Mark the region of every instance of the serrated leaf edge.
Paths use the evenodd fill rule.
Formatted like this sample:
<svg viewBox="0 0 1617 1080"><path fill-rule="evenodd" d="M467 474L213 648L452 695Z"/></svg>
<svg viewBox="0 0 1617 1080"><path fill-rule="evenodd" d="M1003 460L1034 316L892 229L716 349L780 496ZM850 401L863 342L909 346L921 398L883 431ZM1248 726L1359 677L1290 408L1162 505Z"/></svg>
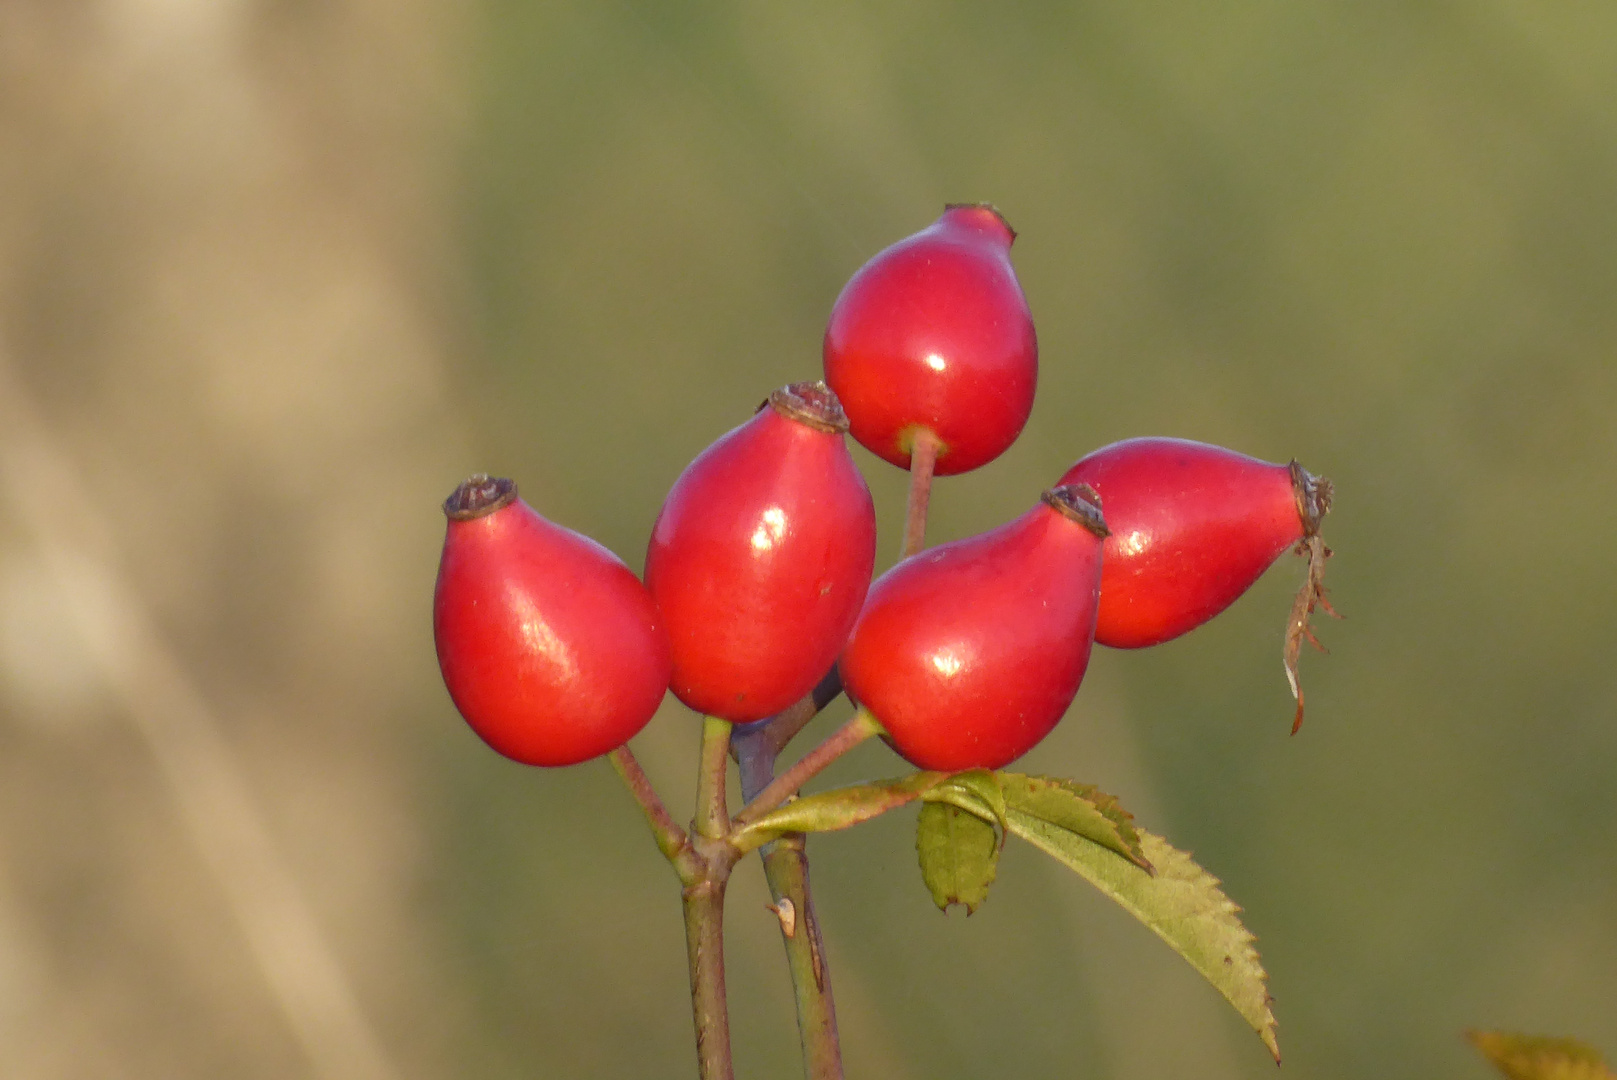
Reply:
<svg viewBox="0 0 1617 1080"><path fill-rule="evenodd" d="M1026 780L1044 782L1060 788L1086 803L1112 825L1120 846L1125 850L1117 852L1149 872L1154 872L1150 862L1145 856L1139 838L1141 830L1135 821L1133 814L1123 807L1119 799L1093 785L1085 784L1064 778L1041 775L1026 775Z"/></svg>
<svg viewBox="0 0 1617 1080"><path fill-rule="evenodd" d="M1280 1056L1276 1034L1278 1023L1272 1012L1273 997L1268 991L1268 976L1255 945L1257 939L1238 917L1242 909L1222 891L1220 880L1196 863L1190 853L1179 850L1160 837L1143 829L1138 830L1144 848L1162 850L1149 852L1158 871L1157 882L1181 881L1210 891L1218 897L1216 908L1205 915L1218 921L1233 937L1231 945L1248 968L1254 971L1262 999L1249 1014L1248 1007L1185 954L1167 933L1145 914L1089 872L1089 868L1074 863L1040 841L1038 826L1063 833L1116 856L1116 852L1095 841L1012 809L1010 816L1012 831L1084 877L1131 914L1189 962L1244 1017L1279 1064ZM1147 873L1121 856L1115 866L1122 873ZM1187 866L1193 871L1188 878L1173 872ZM1232 963L1232 956L1226 953L1225 964Z"/></svg>
<svg viewBox="0 0 1617 1080"><path fill-rule="evenodd" d="M982 884L984 898L974 903L958 897L940 901L938 893L927 878L925 858L921 850L921 835L922 821L918 817L917 824L916 849L923 877L934 903L945 914L951 906L958 904L965 907L968 917L974 914L986 899L987 892L997 879L998 860L1002 845L996 846L990 859L988 876ZM994 828L992 821L976 813L954 805L946 800L926 800L927 804L959 810Z"/></svg>

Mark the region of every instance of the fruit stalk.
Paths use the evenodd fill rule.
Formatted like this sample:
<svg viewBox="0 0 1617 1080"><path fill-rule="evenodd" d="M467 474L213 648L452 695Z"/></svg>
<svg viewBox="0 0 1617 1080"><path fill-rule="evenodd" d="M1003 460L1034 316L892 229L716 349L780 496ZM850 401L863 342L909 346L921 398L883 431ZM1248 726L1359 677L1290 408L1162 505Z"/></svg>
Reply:
<svg viewBox="0 0 1617 1080"><path fill-rule="evenodd" d="M743 808L736 818L736 825L745 825L762 817L783 804L805 784L844 753L882 731L881 726L869 712L861 708L854 716L796 763L785 773L779 776Z"/></svg>
<svg viewBox="0 0 1617 1080"><path fill-rule="evenodd" d="M684 880L694 874L694 858L687 834L672 818L627 744L609 752L608 758L645 815L659 849L675 866Z"/></svg>
<svg viewBox="0 0 1617 1080"><path fill-rule="evenodd" d="M723 949L723 906L729 870L727 866L684 888L682 895L700 1080L734 1080L726 997Z"/></svg>
<svg viewBox="0 0 1617 1080"><path fill-rule="evenodd" d="M749 801L774 779L775 762L780 752L825 708L843 691L839 670L834 665L811 692L786 709L772 717L754 724L736 726L732 733L730 753L740 766L740 777L744 802Z"/></svg>
<svg viewBox="0 0 1617 1080"><path fill-rule="evenodd" d="M932 431L923 428L916 433L911 451L910 480L906 509L906 520L900 558L906 558L919 552L924 547L931 487L940 443Z"/></svg>
<svg viewBox="0 0 1617 1080"><path fill-rule="evenodd" d="M728 834L730 827L726 798L727 788L728 747L732 726L728 721L710 716L704 719L697 789L697 806L694 827L698 835L712 839L721 839Z"/></svg>

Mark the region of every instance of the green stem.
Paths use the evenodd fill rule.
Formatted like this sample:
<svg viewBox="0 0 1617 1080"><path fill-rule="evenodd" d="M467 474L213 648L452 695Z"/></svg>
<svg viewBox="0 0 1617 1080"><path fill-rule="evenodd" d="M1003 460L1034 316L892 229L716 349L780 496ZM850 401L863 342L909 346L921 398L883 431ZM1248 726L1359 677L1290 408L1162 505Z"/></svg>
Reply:
<svg viewBox="0 0 1617 1080"><path fill-rule="evenodd" d="M686 887L682 894L700 1080L734 1080L727 1009L723 951L723 906L729 868Z"/></svg>
<svg viewBox="0 0 1617 1080"><path fill-rule="evenodd" d="M806 1080L842 1080L843 1073L833 997L821 933L812 902L804 835L788 834L762 847L760 854L778 918L794 992ZM782 739L779 734L803 713L803 724L841 691L835 668L817 690L767 724L733 734L731 748L740 765L743 800L752 801L773 781L777 750L802 727L798 722Z"/></svg>
<svg viewBox="0 0 1617 1080"><path fill-rule="evenodd" d="M711 716L704 719L699 772L698 776L695 830L699 835L712 839L724 838L730 829L727 805L727 774L729 743L732 726L730 722Z"/></svg>
<svg viewBox="0 0 1617 1080"><path fill-rule="evenodd" d="M794 795L812 778L843 754L881 731L880 725L868 711L862 708L852 718L770 784L743 808L735 820L738 826L754 821L781 805Z"/></svg>
<svg viewBox="0 0 1617 1080"><path fill-rule="evenodd" d="M762 848L761 855L780 924L794 990L806 1080L843 1080L843 1072L833 993L824 954L824 944L811 896L804 835L788 834Z"/></svg>
<svg viewBox="0 0 1617 1080"><path fill-rule="evenodd" d="M900 559L909 557L924 549L930 492L940 442L930 430L922 429L915 434L911 450L910 483L907 502L905 528Z"/></svg>
<svg viewBox="0 0 1617 1080"><path fill-rule="evenodd" d="M728 878L739 854L729 840L730 824L727 807L727 772L731 723L716 717L704 717L692 846L695 851L698 872L694 879L688 879L682 894L700 1078L704 1080L733 1080L723 954L723 906Z"/></svg>

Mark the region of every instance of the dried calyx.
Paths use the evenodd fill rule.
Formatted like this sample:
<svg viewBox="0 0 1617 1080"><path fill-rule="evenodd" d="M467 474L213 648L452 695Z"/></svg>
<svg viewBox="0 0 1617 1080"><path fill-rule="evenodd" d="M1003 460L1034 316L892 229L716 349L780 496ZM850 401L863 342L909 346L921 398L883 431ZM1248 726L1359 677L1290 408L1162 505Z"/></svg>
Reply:
<svg viewBox="0 0 1617 1080"><path fill-rule="evenodd" d="M1334 490L1332 482L1326 478L1314 476L1293 459L1289 466L1298 511L1302 521L1305 539L1319 534L1323 517L1330 511Z"/></svg>
<svg viewBox="0 0 1617 1080"><path fill-rule="evenodd" d="M1331 605L1323 581L1327 559L1332 554L1320 535L1321 521L1331 508L1334 487L1328 479L1312 475L1293 459L1289 465L1298 510L1303 526L1303 537L1297 547L1298 553L1308 556L1308 566L1306 576L1294 599L1286 630L1283 657L1287 678L1297 703L1292 730L1293 735L1300 729L1304 713L1304 699L1298 671L1301 648L1305 641L1322 651L1323 647L1315 636L1309 622L1317 607L1334 617L1340 617Z"/></svg>
<svg viewBox="0 0 1617 1080"><path fill-rule="evenodd" d="M1067 517L1081 524L1097 536L1103 538L1109 536L1110 532L1102 513L1100 496L1090 485L1081 483L1074 485L1059 485L1044 492L1041 497L1043 501Z"/></svg>
<svg viewBox="0 0 1617 1080"><path fill-rule="evenodd" d="M462 521L470 520L491 514L510 504L517 498L517 488L515 482L508 478L497 478L484 474L475 474L460 484L443 504L444 513L452 520Z"/></svg>
<svg viewBox="0 0 1617 1080"><path fill-rule="evenodd" d="M825 432L835 434L846 434L849 430L848 418L835 392L823 381L791 383L772 392L765 403L783 415Z"/></svg>

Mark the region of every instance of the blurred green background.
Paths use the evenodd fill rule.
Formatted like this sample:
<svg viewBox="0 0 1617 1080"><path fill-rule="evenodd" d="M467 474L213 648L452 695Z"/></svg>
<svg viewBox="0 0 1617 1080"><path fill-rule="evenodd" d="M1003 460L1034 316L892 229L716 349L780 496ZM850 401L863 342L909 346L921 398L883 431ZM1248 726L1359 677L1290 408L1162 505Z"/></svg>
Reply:
<svg viewBox="0 0 1617 1080"><path fill-rule="evenodd" d="M1021 233L1013 252L1042 344L1040 396L1024 436L999 462L935 488L932 539L970 535L1019 513L1081 453L1123 436L1172 433L1304 465L1336 481L1328 657L1304 656L1310 718L1296 739L1278 652L1300 561L1288 557L1221 619L1182 640L1137 654L1100 651L1068 720L1024 765L1096 783L1222 878L1261 941L1292 1080L1487 1076L1458 1033L1473 1025L1578 1035L1617 1056L1617 577L1611 472L1617 454L1617 14L1607 5L1520 2L915 5L586 2L19 0L0 12L0 587L0 1072L9 1077L594 1077L695 1075L675 883L605 764L540 774L497 759L459 723L436 677L427 613L445 493L472 470L511 474L547 516L600 539L637 569L660 499L686 462L779 383L816 376L823 323L842 282L866 259L960 200L994 201ZM1147 931L1031 850L1013 845L979 914L939 916L915 873L911 813L810 843L851 1077L1260 1077L1274 1066L1231 1010ZM732 888L731 995L741 1076L797 1075L789 989L761 877L749 863ZM697 725L672 700L634 746L667 798L690 805ZM884 568L896 554L903 476L859 450L878 502ZM833 780L895 774L901 763L878 744L839 762Z"/></svg>

